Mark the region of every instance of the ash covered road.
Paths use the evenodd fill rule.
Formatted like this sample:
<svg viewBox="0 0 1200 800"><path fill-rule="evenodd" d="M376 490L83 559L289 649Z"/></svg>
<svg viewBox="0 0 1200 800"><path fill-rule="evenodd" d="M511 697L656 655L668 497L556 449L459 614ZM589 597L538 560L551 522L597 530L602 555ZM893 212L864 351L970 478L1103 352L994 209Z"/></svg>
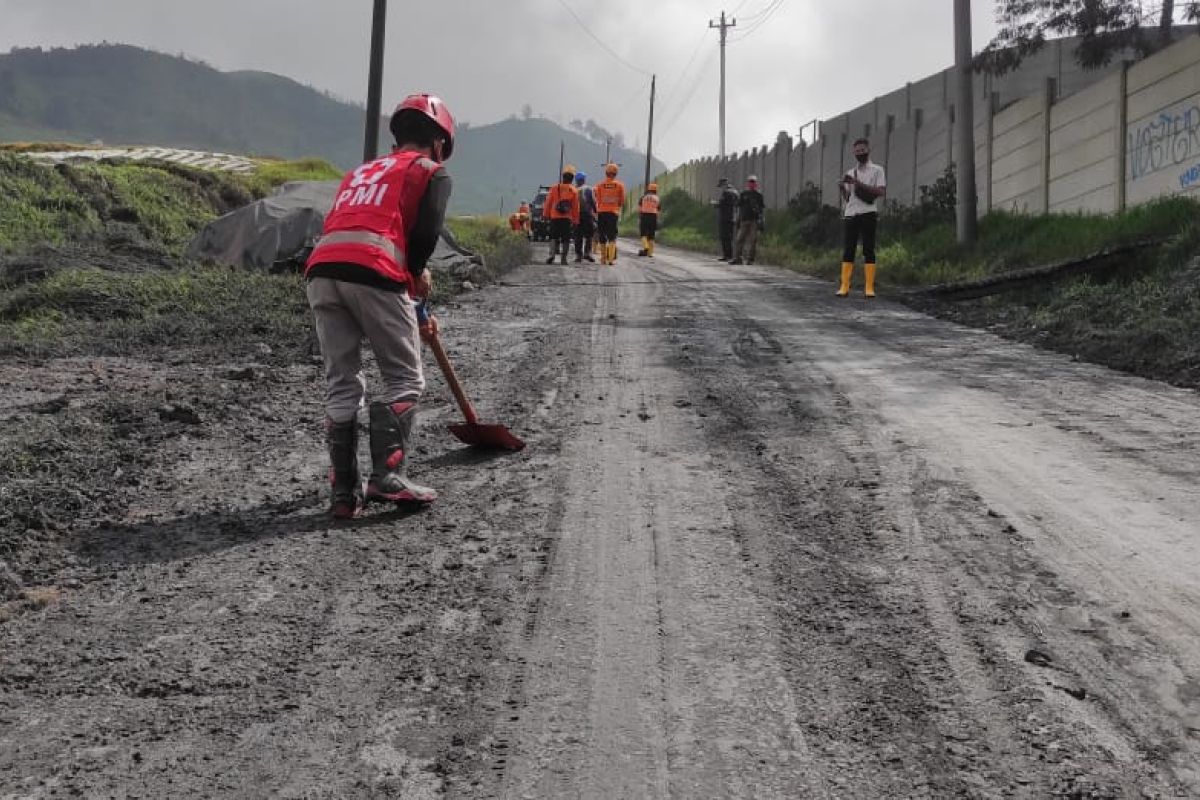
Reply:
<svg viewBox="0 0 1200 800"><path fill-rule="evenodd" d="M529 266L441 315L447 343L486 420L507 423L530 442L523 454L490 458L464 451L438 429L455 414L440 378L432 376L418 469L444 496L429 512L408 516L377 512L347 527L327 524L315 491L324 468L315 426L320 414L315 364L269 370L249 385L228 380L230 365L149 364L123 359L61 361L47 367L65 385L79 371L104 377L74 394L69 414L84 414L108 392L151 392L157 379L188 388L195 404L214 409L186 432L156 428L136 492L121 514L78 520L57 576L72 576L59 601L0 624L0 797L753 797L1200 797L1200 397L940 322L884 301L836 300L829 286L772 268L731 267L665 249L653 262L624 255L615 269ZM11 365L0 367L9 395L33 403L45 375Z"/></svg>

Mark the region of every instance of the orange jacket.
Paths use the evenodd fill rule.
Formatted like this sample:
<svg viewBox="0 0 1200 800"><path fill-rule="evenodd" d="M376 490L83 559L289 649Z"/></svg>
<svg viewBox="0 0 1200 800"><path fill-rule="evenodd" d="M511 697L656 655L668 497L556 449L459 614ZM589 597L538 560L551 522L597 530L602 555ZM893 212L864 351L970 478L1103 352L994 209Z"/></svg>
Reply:
<svg viewBox="0 0 1200 800"><path fill-rule="evenodd" d="M640 213L658 215L660 208L660 200L657 194L647 193L641 199L639 207Z"/></svg>
<svg viewBox="0 0 1200 800"><path fill-rule="evenodd" d="M509 218L510 229L514 231L518 231L522 229L522 220L519 212L513 212Z"/></svg>
<svg viewBox="0 0 1200 800"><path fill-rule="evenodd" d="M608 179L594 186L594 191L598 213L621 213L625 200L625 187L621 181L614 179Z"/></svg>
<svg viewBox="0 0 1200 800"><path fill-rule="evenodd" d="M550 220L568 218L575 224L579 224L580 218L580 205L578 192L573 185L566 183L559 183L552 187L547 195L543 209L544 217ZM565 212L556 211L559 201L566 201L569 205L569 210Z"/></svg>

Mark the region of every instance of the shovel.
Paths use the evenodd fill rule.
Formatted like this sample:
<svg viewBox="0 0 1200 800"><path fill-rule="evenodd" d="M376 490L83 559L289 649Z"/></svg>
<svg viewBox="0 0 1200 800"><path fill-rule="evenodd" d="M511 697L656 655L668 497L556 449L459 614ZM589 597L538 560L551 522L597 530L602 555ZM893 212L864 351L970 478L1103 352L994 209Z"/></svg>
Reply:
<svg viewBox="0 0 1200 800"><path fill-rule="evenodd" d="M452 424L447 427L454 436L467 445L520 452L526 444L502 425L491 425L479 423L475 410L466 395L436 333L427 341L465 418L465 422L461 424ZM417 314L419 322L424 325L430 316L425 301L417 305Z"/></svg>

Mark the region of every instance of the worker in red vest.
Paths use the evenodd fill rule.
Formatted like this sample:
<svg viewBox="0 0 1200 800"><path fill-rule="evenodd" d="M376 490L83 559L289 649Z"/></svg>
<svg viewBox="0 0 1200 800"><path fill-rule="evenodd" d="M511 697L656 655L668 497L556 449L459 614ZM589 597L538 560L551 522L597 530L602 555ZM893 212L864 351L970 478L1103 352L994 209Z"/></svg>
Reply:
<svg viewBox="0 0 1200 800"><path fill-rule="evenodd" d="M369 407L369 431L372 468L364 499L420 506L436 500L436 491L409 480L406 467L412 444L418 401L424 389L420 339L436 332L437 320L431 316L423 329L418 324L415 305L432 291L432 277L426 265L438 242L451 189L451 178L441 164L453 154L456 125L447 106L436 95L418 94L407 97L396 107L389 124L396 143L390 153L353 169L343 180L306 268L307 292L323 356L326 381L325 426L330 462L331 512L335 518L353 518L361 512L364 496L358 465L358 412L364 401L366 384L362 369L360 342L367 338L383 380Z"/></svg>

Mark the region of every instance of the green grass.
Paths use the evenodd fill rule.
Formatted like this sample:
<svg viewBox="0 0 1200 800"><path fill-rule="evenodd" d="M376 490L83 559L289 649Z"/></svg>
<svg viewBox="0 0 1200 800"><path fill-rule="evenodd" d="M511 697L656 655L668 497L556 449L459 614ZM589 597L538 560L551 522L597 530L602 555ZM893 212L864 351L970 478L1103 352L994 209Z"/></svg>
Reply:
<svg viewBox="0 0 1200 800"><path fill-rule="evenodd" d="M282 184L294 181L314 181L337 180L343 177L343 172L326 161L315 157L290 161L263 161L254 173L247 175L239 175L235 178L257 197L265 196Z"/></svg>
<svg viewBox="0 0 1200 800"><path fill-rule="evenodd" d="M529 262L532 256L532 249L526 237L509 229L505 221L496 216L449 218L446 224L461 245L483 256L487 271L492 277L503 274L518 266Z"/></svg>
<svg viewBox="0 0 1200 800"><path fill-rule="evenodd" d="M161 162L100 163L51 167L37 164L14 152L0 152L0 252L19 252L39 245L100 240L113 233L114 226L133 228L146 243L172 255L179 255L193 235L213 218L263 195L286 181L338 178L341 173L325 162L313 159L264 162L256 172L245 175L219 172Z"/></svg>
<svg viewBox="0 0 1200 800"><path fill-rule="evenodd" d="M957 245L953 221L944 221L899 231L886 214L880 221L878 256L881 270L890 286L923 286L999 273L1071 259L1116 246L1177 235L1200 218L1200 203L1186 198L1166 198L1114 215L1060 215L1026 216L996 212L981 218L978 243L970 248ZM765 234L760 240L760 260L801 270L822 277L833 278L839 270L840 248L836 245L841 224L835 212L814 225L810 216L799 218L793 210L769 211ZM676 189L664 197L662 226L658 238L662 243L697 250L717 250L715 211Z"/></svg>
<svg viewBox="0 0 1200 800"><path fill-rule="evenodd" d="M38 282L24 284L0 296L0 353L32 355L60 355L80 353L123 354L159 349L217 347L227 352L248 351L260 342L293 353L308 346L310 316L300 277L215 268L130 274L97 269L65 270Z"/></svg>
<svg viewBox="0 0 1200 800"><path fill-rule="evenodd" d="M1052 280L1034 288L959 303L920 302L922 309L1119 369L1188 386L1200 386L1200 260L1200 202L1186 198L1166 198L1113 215L1066 214L1027 216L996 212L981 218L978 243L968 247L958 246L951 220L885 215L880 221L879 260L881 292L949 283L1078 258L1109 248L1150 240L1171 239L1169 244L1128 255L1115 267L1090 276ZM765 236L760 240L758 261L787 267L833 281L839 273L839 220L835 209L815 211L810 205L802 214L796 208L769 212ZM664 198L662 227L657 238L665 244L707 252L718 251L714 210L675 190Z"/></svg>

